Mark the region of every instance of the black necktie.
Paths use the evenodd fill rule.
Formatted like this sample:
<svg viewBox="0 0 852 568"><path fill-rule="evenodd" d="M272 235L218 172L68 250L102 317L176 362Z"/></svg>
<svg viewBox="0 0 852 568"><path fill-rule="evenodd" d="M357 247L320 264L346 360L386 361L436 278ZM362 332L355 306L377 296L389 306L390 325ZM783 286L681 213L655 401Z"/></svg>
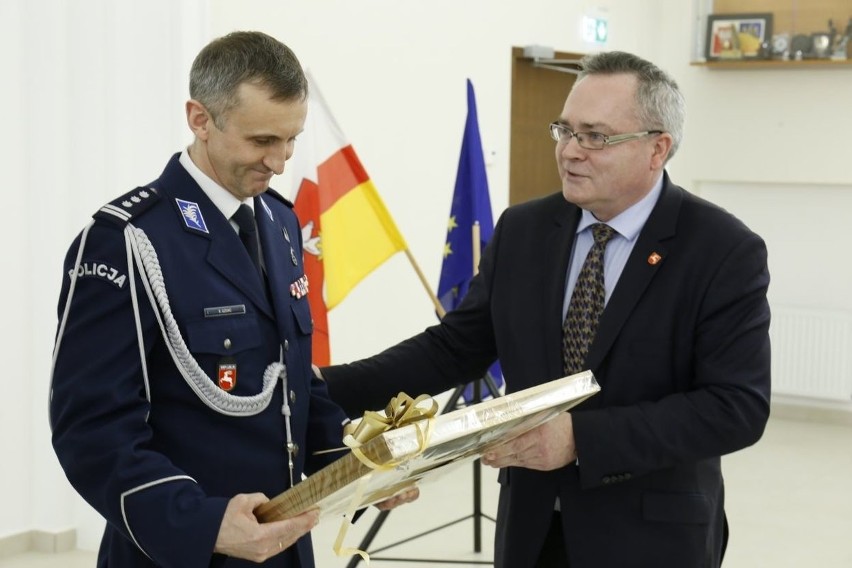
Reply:
<svg viewBox="0 0 852 568"><path fill-rule="evenodd" d="M260 275L262 276L260 257L260 245L257 230L256 221L251 208L247 204L242 204L234 214L232 218L239 228L239 236L247 250L252 261L255 265Z"/></svg>
<svg viewBox="0 0 852 568"><path fill-rule="evenodd" d="M604 309L605 297L603 262L604 253L607 243L616 232L609 226L598 222L592 228L595 241L585 260L574 288L563 326L563 362L566 375L578 373L584 370L585 361L590 345L596 334L601 313Z"/></svg>

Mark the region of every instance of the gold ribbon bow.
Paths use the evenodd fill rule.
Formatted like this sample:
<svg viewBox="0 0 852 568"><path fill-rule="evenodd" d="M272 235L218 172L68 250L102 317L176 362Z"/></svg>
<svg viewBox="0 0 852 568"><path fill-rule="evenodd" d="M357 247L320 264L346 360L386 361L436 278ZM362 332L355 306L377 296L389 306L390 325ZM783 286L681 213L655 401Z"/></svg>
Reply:
<svg viewBox="0 0 852 568"><path fill-rule="evenodd" d="M427 420L425 431L418 423L416 430L419 449L414 455L419 455L426 447L432 427L432 419L438 412L438 403L428 395L420 395L415 400L405 393L401 391L396 397L392 397L383 412L366 411L361 421L356 425L350 423L345 426L343 443L352 450L354 455L363 463L372 469L385 469L395 467L401 461L384 464L378 464L366 457L360 449L363 445L385 432ZM412 459L413 455L406 457L401 460ZM421 404L429 402L428 406Z"/></svg>
<svg viewBox="0 0 852 568"><path fill-rule="evenodd" d="M428 395L421 395L414 399L402 391L391 399L383 412L366 411L361 421L356 424L350 423L345 425L343 443L350 448L357 459L372 470L388 470L422 453L427 446L433 423L433 418L438 412L438 403ZM406 426L414 423L418 442L418 450L414 454L405 456L395 461L379 464L367 457L360 449L366 443L387 431ZM372 473L370 472L359 480L353 497L332 548L337 556L359 555L369 566L370 558L366 552L356 548L343 547L343 543L355 512ZM417 423L426 420L425 430ZM431 402L427 407L420 403Z"/></svg>

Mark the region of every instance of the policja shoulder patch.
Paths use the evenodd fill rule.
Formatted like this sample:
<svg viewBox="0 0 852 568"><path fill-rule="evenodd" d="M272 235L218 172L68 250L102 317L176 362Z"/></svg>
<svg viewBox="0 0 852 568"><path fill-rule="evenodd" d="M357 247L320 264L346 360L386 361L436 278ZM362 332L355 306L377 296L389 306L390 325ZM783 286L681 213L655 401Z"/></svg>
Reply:
<svg viewBox="0 0 852 568"><path fill-rule="evenodd" d="M120 227L124 226L133 219L148 209L161 198L154 188L139 187L105 205L97 212L92 216L96 219L103 220Z"/></svg>

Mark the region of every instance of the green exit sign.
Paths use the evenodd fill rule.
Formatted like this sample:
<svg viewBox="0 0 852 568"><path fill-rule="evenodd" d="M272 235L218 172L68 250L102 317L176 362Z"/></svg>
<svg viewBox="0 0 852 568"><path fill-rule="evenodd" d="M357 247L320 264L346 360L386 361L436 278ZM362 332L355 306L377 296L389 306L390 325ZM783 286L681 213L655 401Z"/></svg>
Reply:
<svg viewBox="0 0 852 568"><path fill-rule="evenodd" d="M605 44L608 37L608 23L606 19L585 16L583 19L583 38L585 42L590 43Z"/></svg>

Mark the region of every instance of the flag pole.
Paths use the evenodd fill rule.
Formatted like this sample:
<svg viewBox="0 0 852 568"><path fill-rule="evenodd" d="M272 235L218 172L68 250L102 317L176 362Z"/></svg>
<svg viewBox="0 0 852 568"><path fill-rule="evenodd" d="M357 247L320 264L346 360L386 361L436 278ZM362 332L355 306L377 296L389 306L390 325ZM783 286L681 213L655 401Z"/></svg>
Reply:
<svg viewBox="0 0 852 568"><path fill-rule="evenodd" d="M482 502L481 495L482 491L481 474L481 462L478 458L473 465L473 513L472 515L474 527L474 551L478 553L482 550L482 540L481 536L482 530ZM472 260L473 262L472 273L474 277L478 274L478 268L481 254L480 225L478 220L474 220L471 230L472 236ZM473 402L477 403L481 402L482 396L480 378L473 382ZM492 396L496 397L496 392L492 392ZM488 370L485 375L488 376Z"/></svg>
<svg viewBox="0 0 852 568"><path fill-rule="evenodd" d="M427 281L424 274L413 256L409 249L405 247L404 251L408 259L430 298L440 319L442 319L446 315L446 311L443 307Z"/></svg>
<svg viewBox="0 0 852 568"><path fill-rule="evenodd" d="M446 311L431 288L424 274L409 249L405 247L404 251L433 304L440 320L446 315ZM481 253L480 232L479 222L475 221L472 227L473 269L473 275L478 274L478 267Z"/></svg>
<svg viewBox="0 0 852 568"><path fill-rule="evenodd" d="M480 260L481 251L480 230L480 225L477 219L473 224L471 229L472 233L472 246L473 268L472 273L475 277L478 273L478 268Z"/></svg>

